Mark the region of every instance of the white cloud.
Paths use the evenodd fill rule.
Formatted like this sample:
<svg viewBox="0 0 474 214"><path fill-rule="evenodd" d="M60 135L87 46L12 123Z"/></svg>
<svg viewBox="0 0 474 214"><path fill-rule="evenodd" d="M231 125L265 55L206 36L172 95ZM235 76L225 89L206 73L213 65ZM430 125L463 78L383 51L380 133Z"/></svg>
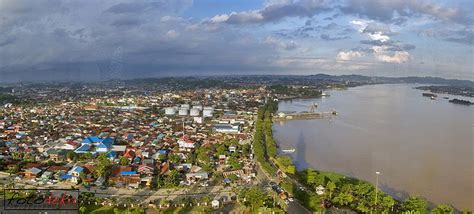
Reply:
<svg viewBox="0 0 474 214"><path fill-rule="evenodd" d="M391 63L398 63L398 64L406 62L410 60L410 55L408 52L404 51L396 51L392 53L391 53L386 50L390 47L384 46L376 46L372 47L372 49L374 51L374 55L379 61Z"/></svg>
<svg viewBox="0 0 474 214"><path fill-rule="evenodd" d="M389 36L385 35L381 32L376 32L372 33L368 33L369 38L372 40L377 40L382 42L386 42L391 39L390 38Z"/></svg>
<svg viewBox="0 0 474 214"><path fill-rule="evenodd" d="M363 57L365 55L364 53L360 51L355 51L352 50L348 51L341 51L337 54L336 59L342 61L348 61L357 58Z"/></svg>
<svg viewBox="0 0 474 214"><path fill-rule="evenodd" d="M166 37L170 39L174 39L178 37L179 37L180 34L174 30L169 30L168 32L167 30Z"/></svg>
<svg viewBox="0 0 474 214"><path fill-rule="evenodd" d="M267 36L263 42L264 43L270 45L279 49L288 50L292 50L297 48L298 46L298 44L294 41L292 40L288 42L285 42L270 36Z"/></svg>

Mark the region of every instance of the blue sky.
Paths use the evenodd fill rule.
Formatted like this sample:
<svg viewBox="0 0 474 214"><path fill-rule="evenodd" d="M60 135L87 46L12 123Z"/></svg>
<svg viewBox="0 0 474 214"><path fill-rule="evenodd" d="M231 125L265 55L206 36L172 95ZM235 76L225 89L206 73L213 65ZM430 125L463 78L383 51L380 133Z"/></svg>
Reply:
<svg viewBox="0 0 474 214"><path fill-rule="evenodd" d="M0 81L43 80L100 80L120 78L203 75L268 74L354 74L384 76L433 76L474 80L473 62L474 16L474 2L467 0L448 1L434 0L210 0L98 0L91 1L66 0L0 0Z"/></svg>

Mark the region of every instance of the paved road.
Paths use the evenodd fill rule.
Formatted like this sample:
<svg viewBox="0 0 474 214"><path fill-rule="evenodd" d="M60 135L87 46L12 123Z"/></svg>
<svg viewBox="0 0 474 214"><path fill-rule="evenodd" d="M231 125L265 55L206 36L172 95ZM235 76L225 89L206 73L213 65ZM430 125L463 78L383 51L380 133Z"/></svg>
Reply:
<svg viewBox="0 0 474 214"><path fill-rule="evenodd" d="M306 213L311 214L312 212L307 209L299 203L295 201L289 203L288 206L287 212L290 214L302 214Z"/></svg>

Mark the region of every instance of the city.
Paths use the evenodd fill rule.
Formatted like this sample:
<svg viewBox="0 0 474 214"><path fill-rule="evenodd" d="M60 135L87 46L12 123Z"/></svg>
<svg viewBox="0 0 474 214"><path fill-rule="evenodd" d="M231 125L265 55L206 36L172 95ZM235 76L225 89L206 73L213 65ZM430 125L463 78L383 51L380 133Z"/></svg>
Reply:
<svg viewBox="0 0 474 214"><path fill-rule="evenodd" d="M300 214L472 214L474 210L474 0L464 0L86 0L0 0L0 214L155 214L159 213L272 214L277 213Z"/></svg>

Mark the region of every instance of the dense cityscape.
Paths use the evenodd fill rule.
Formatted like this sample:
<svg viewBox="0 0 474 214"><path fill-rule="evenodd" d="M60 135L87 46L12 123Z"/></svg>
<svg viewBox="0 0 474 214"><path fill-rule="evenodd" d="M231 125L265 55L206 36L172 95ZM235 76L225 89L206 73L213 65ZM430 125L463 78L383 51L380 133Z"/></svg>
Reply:
<svg viewBox="0 0 474 214"><path fill-rule="evenodd" d="M247 214L356 214L474 214L474 0L86 0L0 0L0 214L176 214L180 213Z"/></svg>
<svg viewBox="0 0 474 214"><path fill-rule="evenodd" d="M428 210L428 203L422 198L412 197L399 201L375 188L371 183L335 173L316 171L312 169L297 170L291 158L277 145L272 135L272 117L281 118L281 112L277 115L279 99L307 98L324 96L327 90L342 89L371 83L360 81L313 79L311 87L299 82L308 79L303 77L281 82L281 77L266 77L254 82L241 81L242 76L213 79L177 78L136 80L124 82L116 81L93 83L79 83L23 84L4 89L3 95L13 99L5 100L0 112L1 182L5 190L6 197L11 194L43 194L20 189L39 188L80 189L79 199L81 213L96 213L106 210L117 212L146 212L190 211L205 212L213 210L227 212L288 212L292 213L349 210L362 213L377 209L384 212L423 211ZM453 209L448 205L443 204L429 208L440 211Z"/></svg>

